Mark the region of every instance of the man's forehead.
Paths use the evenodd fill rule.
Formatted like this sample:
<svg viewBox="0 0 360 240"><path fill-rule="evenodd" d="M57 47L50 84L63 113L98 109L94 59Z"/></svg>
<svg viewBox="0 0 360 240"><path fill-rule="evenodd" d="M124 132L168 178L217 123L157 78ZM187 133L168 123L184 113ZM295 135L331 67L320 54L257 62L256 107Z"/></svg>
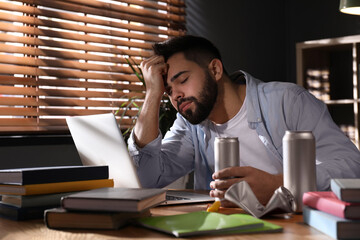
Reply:
<svg viewBox="0 0 360 240"><path fill-rule="evenodd" d="M168 69L167 73L166 80L168 83L173 81L178 77L184 73L189 71L189 68L191 64L191 61L187 60L184 55L183 53L177 53L170 57L167 61Z"/></svg>
<svg viewBox="0 0 360 240"><path fill-rule="evenodd" d="M189 60L186 59L183 53L177 53L168 58L166 64L167 62L169 69L167 70L171 71L175 71L180 67L185 65L188 64Z"/></svg>

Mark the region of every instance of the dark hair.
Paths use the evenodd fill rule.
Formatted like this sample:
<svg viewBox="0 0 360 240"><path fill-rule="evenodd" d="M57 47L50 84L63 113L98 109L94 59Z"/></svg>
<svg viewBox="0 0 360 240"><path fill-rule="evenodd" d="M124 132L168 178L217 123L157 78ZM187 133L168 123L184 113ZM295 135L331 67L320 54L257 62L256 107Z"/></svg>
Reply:
<svg viewBox="0 0 360 240"><path fill-rule="evenodd" d="M201 66L201 67L206 68L211 61L216 58L222 61L220 53L218 49L208 40L202 37L195 36L189 35L184 36L176 37L163 42L153 44L154 53L164 57L166 62L172 55L181 52L183 52L186 59L195 62Z"/></svg>

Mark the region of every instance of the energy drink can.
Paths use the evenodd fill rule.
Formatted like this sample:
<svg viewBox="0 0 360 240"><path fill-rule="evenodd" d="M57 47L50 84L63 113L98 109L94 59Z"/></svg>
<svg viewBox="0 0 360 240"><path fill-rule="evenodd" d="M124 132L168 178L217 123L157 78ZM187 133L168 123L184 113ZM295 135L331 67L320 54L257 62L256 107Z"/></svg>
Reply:
<svg viewBox="0 0 360 240"><path fill-rule="evenodd" d="M282 141L283 143L283 181L284 187L288 189L294 196L297 207L296 212L302 212L302 197L304 192L312 191L316 191L316 179L315 146L315 139L311 131L286 131Z"/></svg>
<svg viewBox="0 0 360 240"><path fill-rule="evenodd" d="M237 137L216 137L215 139L214 146L215 172L228 167L238 166L240 165L239 148L239 142Z"/></svg>

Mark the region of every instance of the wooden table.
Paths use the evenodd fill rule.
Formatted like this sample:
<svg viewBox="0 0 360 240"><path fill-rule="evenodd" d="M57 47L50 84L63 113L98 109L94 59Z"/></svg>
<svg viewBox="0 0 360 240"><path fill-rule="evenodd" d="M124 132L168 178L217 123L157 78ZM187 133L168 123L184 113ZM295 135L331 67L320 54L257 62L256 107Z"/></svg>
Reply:
<svg viewBox="0 0 360 240"><path fill-rule="evenodd" d="M135 226L128 226L119 230L53 230L49 229L44 225L43 220L20 221L18 222L0 218L0 239L5 240L50 240L57 239L61 240L68 239L84 239L88 240L93 239L149 239L153 240L158 239L175 239L175 237L151 230ZM292 215L289 219L279 218L265 219L265 220L283 227L285 229L280 233L254 234L232 235L225 235L213 236L209 235L196 237L196 239L219 239L223 240L248 239L283 239L292 240L297 239L301 240L305 239L309 240L314 239L329 240L333 239L326 235L308 226L303 223L302 215ZM154 216L165 215L171 215L197 211L201 211L206 210L207 204L194 204L189 205L169 206L158 207L151 210ZM232 208L220 209L221 213L229 214L234 213L245 213L240 209Z"/></svg>

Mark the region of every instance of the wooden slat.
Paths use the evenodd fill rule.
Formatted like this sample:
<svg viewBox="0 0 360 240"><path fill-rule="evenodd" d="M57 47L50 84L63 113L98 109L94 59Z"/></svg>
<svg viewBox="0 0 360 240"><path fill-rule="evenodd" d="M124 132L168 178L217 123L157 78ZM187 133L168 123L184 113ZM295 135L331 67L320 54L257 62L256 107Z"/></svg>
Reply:
<svg viewBox="0 0 360 240"><path fill-rule="evenodd" d="M0 126L32 126L36 125L43 126L66 126L66 120L64 119L40 119L40 120L36 118L0 118Z"/></svg>
<svg viewBox="0 0 360 240"><path fill-rule="evenodd" d="M107 29L106 26L93 27L85 25L81 25L76 22L72 23L63 22L41 19L36 17L24 16L20 16L9 13L0 13L0 20L14 22L18 22L31 25L40 26L44 26L53 28L70 30L83 32L89 34L98 34L119 37L148 41L157 42L166 40L166 38L156 36L156 35L145 34L141 34L122 31L125 29L117 29L112 27L112 29Z"/></svg>
<svg viewBox="0 0 360 240"><path fill-rule="evenodd" d="M115 47L106 47L96 46L88 44L83 44L67 42L62 41L48 40L30 37L23 37L0 33L0 41L17 43L21 43L30 45L51 47L61 49L65 49L82 50L91 52L106 53L134 56L146 57L150 57L152 51L142 50L132 50L122 49ZM127 47L132 47L130 43ZM79 52L79 58L81 55ZM89 55L94 55L93 53Z"/></svg>
<svg viewBox="0 0 360 240"><path fill-rule="evenodd" d="M82 63L78 61L64 60L41 59L32 57L20 57L8 55L0 54L0 63L11 64L15 65L36 66L42 66L62 68L70 69L87 70L99 71L113 73L119 73L119 72L123 73L132 74L133 70L129 67L126 67L114 65L108 65L89 63Z"/></svg>
<svg viewBox="0 0 360 240"><path fill-rule="evenodd" d="M10 23L0 22L0 31L15 32L22 33L31 35L49 37L81 41L114 45L134 47L145 49L152 49L151 43L144 43L108 38L98 37L90 35L86 35L72 32L63 32L51 30L40 29L32 27L20 26L16 26Z"/></svg>
<svg viewBox="0 0 360 240"><path fill-rule="evenodd" d="M184 5L180 6L181 7L177 6L170 5L169 1L165 2L168 4L165 6L152 1L134 0L123 0L120 2L141 6L148 8L152 8L158 10L156 9L172 12L170 13L175 13L179 15L185 15L185 12Z"/></svg>
<svg viewBox="0 0 360 240"><path fill-rule="evenodd" d="M0 128L0 132L4 135L27 135L27 134L31 135L35 133L36 134L69 134L69 131L67 126L17 126L19 127L13 126L3 126L1 127ZM120 127L123 132L134 125L121 125Z"/></svg>
<svg viewBox="0 0 360 240"><path fill-rule="evenodd" d="M81 6L77 4L70 3L53 0L21 0L21 2L38 5L48 7L65 10L69 11L73 11L90 14L107 17L125 20L137 22L147 24L158 26L166 26L164 27L170 26L175 29L179 29L183 28L182 24L175 22L170 22L170 20L157 19L148 17L143 17L125 13L110 10L106 10L93 7Z"/></svg>
<svg viewBox="0 0 360 240"><path fill-rule="evenodd" d="M39 108L41 109L35 108L18 108L0 107L0 115L24 116L35 116L33 117L40 116L66 116L73 115L71 116L79 115L83 115L102 114L111 112L113 111L107 110L84 109L57 108L59 109L52 108L46 109ZM129 116L137 116L138 112L137 110L126 110L126 115ZM121 115L124 111L125 110L119 110L119 115Z"/></svg>
<svg viewBox="0 0 360 240"><path fill-rule="evenodd" d="M121 5L98 1L78 0L65 0L65 1L84 6L87 6L92 7L98 9L110 10L112 11L130 14L133 16L139 16L151 18L153 19L170 20L177 22L184 22L185 20L184 16L181 15L168 13L168 14L161 13L153 10L149 10L145 8L136 8L134 7Z"/></svg>
<svg viewBox="0 0 360 240"><path fill-rule="evenodd" d="M47 119L27 118L0 118L0 132L2 129L2 127L9 126L32 126L36 125L41 126L67 126L67 124L65 118L61 119ZM128 126L133 124L134 119L126 118L116 120L122 125L128 125Z"/></svg>
<svg viewBox="0 0 360 240"><path fill-rule="evenodd" d="M53 57L65 59L72 59L94 61L114 63L122 63L127 64L127 60L123 57L112 57L102 56L94 54L74 52L59 50L54 50L44 49L32 47L23 47L0 43L0 52L11 53L16 53L29 55L34 56ZM140 59L133 58L129 61L135 61L136 64L140 64Z"/></svg>
<svg viewBox="0 0 360 240"><path fill-rule="evenodd" d="M46 96L71 97L76 98L76 97L99 98L125 98L129 99L134 98L142 99L145 95L144 93L132 92L127 93L123 92L105 92L91 91L87 91L60 89L38 89L31 87L18 87L4 86L0 86L0 94L7 95L15 95L38 96Z"/></svg>
<svg viewBox="0 0 360 240"><path fill-rule="evenodd" d="M181 7L185 7L185 1L183 0L157 0L158 2L162 2L177 6Z"/></svg>
<svg viewBox="0 0 360 240"><path fill-rule="evenodd" d="M111 21L93 18L94 17L81 16L77 14L66 12L52 11L29 6L15 4L8 2L0 2L0 9L11 11L23 12L27 14L39 16L53 17L55 18L73 21L87 23L102 25L110 26L120 28L137 31L148 33L168 35L171 36L180 36L185 34L185 32L180 30L178 31L171 29L164 30L156 27L145 26L145 25L141 26L132 24L123 23L115 21ZM145 2L144 0L139 2ZM150 1L145 3L151 3ZM183 9L182 7L178 9Z"/></svg>
<svg viewBox="0 0 360 240"><path fill-rule="evenodd" d="M138 78L134 75L118 74L113 74L95 73L82 71L70 70L61 70L45 69L41 69L33 67L28 67L18 66L7 64L0 64L0 73L7 74L22 74L34 76L51 76L63 78L75 78L96 79L120 81L138 82Z"/></svg>
<svg viewBox="0 0 360 240"><path fill-rule="evenodd" d="M27 106L31 107L42 106L69 106L73 107L77 106L90 107L113 107L124 108L127 106L134 106L128 101L118 101L90 100L86 100L67 98L54 98L40 99L32 97L0 97L0 105L9 106ZM142 106L142 101L135 101L136 105L140 107ZM135 109L137 107L132 107Z"/></svg>
<svg viewBox="0 0 360 240"><path fill-rule="evenodd" d="M140 92L145 90L144 85L130 84L124 84L112 82L107 83L103 82L95 82L83 81L64 79L53 79L49 80L47 79L25 78L16 77L8 76L0 76L0 85L9 85L20 84L30 86L47 86L66 87L70 87L93 88L107 89L122 90L128 90L136 92Z"/></svg>

